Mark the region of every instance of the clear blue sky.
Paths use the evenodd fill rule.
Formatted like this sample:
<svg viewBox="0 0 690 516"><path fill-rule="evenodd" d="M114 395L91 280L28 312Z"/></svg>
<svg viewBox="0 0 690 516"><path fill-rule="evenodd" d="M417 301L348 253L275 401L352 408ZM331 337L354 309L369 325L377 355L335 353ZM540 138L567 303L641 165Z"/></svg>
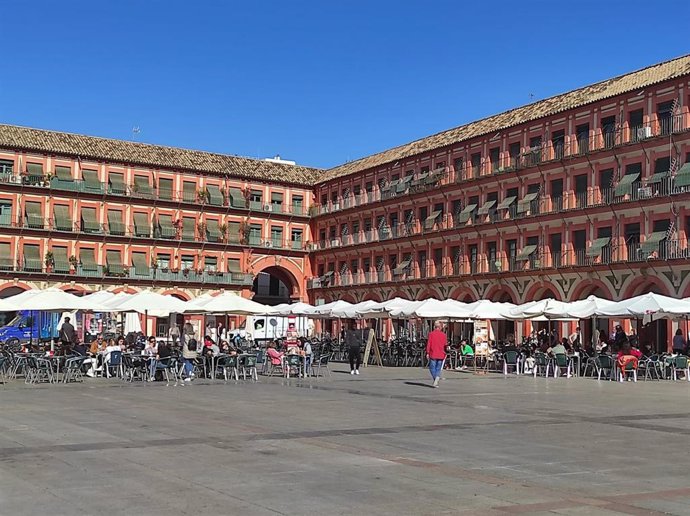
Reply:
<svg viewBox="0 0 690 516"><path fill-rule="evenodd" d="M687 22L690 16L689 1L587 0L568 2L351 0L335 1L78 0L0 0L2 18L0 100L0 122L132 140L132 126L140 127L139 141L257 157L278 154L306 165L329 167L529 102L531 93L536 100L690 52Z"/></svg>

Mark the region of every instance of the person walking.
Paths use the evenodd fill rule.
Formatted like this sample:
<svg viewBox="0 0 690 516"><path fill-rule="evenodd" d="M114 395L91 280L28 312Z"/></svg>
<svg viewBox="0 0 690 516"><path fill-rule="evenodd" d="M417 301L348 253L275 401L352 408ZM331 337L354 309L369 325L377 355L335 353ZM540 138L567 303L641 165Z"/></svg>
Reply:
<svg viewBox="0 0 690 516"><path fill-rule="evenodd" d="M173 322L169 330L169 339L171 342L173 348L176 348L178 346L178 342L180 337L180 330L177 324L178 323Z"/></svg>
<svg viewBox="0 0 690 516"><path fill-rule="evenodd" d="M70 322L70 317L65 317L62 325L59 331L59 336L61 344L64 354L70 354L71 346L77 342L77 335L74 326Z"/></svg>
<svg viewBox="0 0 690 516"><path fill-rule="evenodd" d="M359 368L361 364L361 344L362 340L360 334L351 325L345 332L345 341L348 351L348 356L351 370L350 375L359 375Z"/></svg>
<svg viewBox="0 0 690 516"><path fill-rule="evenodd" d="M445 349L448 344L447 337L443 330L443 326L441 321L436 321L434 327L435 329L429 334L426 349L426 354L429 361L429 368L433 381L433 387L438 388L439 381L441 374L444 361L446 357L446 353Z"/></svg>

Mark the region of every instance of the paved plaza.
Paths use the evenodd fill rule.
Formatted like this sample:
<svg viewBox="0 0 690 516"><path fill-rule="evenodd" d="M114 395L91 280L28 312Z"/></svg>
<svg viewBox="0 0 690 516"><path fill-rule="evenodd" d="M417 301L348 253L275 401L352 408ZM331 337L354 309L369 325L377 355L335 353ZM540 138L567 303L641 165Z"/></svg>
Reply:
<svg viewBox="0 0 690 516"><path fill-rule="evenodd" d="M439 389L430 389L427 373L420 369L368 368L359 376L351 376L336 363L332 377L315 380L261 378L259 383L197 381L191 385L127 384L117 380L87 380L84 384L27 386L13 381L0 390L0 515L78 514L207 515L455 514L690 514L687 438L690 433L690 382L615 383L588 379L550 379L447 372Z"/></svg>

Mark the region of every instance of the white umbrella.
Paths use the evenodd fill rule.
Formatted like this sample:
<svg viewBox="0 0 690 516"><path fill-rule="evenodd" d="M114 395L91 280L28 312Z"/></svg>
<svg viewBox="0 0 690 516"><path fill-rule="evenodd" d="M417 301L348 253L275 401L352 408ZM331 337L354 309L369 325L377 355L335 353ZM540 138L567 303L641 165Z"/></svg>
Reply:
<svg viewBox="0 0 690 516"><path fill-rule="evenodd" d="M334 317L348 319L352 319L360 317L359 311L366 311L370 307L377 304L377 302L371 300L367 300L347 307L332 310L330 314Z"/></svg>
<svg viewBox="0 0 690 516"><path fill-rule="evenodd" d="M568 314L573 317L580 319L586 319L596 315L598 310L605 309L615 304L613 301L608 300L591 295L585 299L576 301L569 303Z"/></svg>
<svg viewBox="0 0 690 516"><path fill-rule="evenodd" d="M137 313L129 313L125 314L124 333L126 336L130 333L137 333L142 332L139 316Z"/></svg>
<svg viewBox="0 0 690 516"><path fill-rule="evenodd" d="M421 318L438 318L461 319L467 319L469 312L467 304L451 299L447 299L442 301L435 299L427 299L419 304L409 315Z"/></svg>
<svg viewBox="0 0 690 516"><path fill-rule="evenodd" d="M470 311L468 318L478 320L501 320L506 319L506 313L517 306L511 303L497 302L486 300L480 300L468 304L468 308Z"/></svg>
<svg viewBox="0 0 690 516"><path fill-rule="evenodd" d="M310 317L317 317L324 318L335 317L331 312L341 310L354 306L351 303L341 300L336 301L316 306L312 309L307 312Z"/></svg>
<svg viewBox="0 0 690 516"><path fill-rule="evenodd" d="M6 298L0 307L0 310L6 311L32 310L37 311L66 311L89 310L97 311L102 308L100 304L91 302L85 297L79 297L56 288L43 289L45 290L37 289L29 290L12 297Z"/></svg>
<svg viewBox="0 0 690 516"><path fill-rule="evenodd" d="M371 304L365 308L359 309L356 310L359 317L368 319L373 318L388 318L393 310L401 309L415 302L398 297L385 301Z"/></svg>
<svg viewBox="0 0 690 516"><path fill-rule="evenodd" d="M184 313L187 307L187 303L175 297L167 295L163 295L149 290L146 290L132 295L115 304L109 303L112 311L127 312L136 312L149 315L156 317L165 317L172 313Z"/></svg>
<svg viewBox="0 0 690 516"><path fill-rule="evenodd" d="M106 290L102 290L89 294L85 297L90 303L96 303L105 306L110 301L116 297L116 294L112 292Z"/></svg>
<svg viewBox="0 0 690 516"><path fill-rule="evenodd" d="M307 303L302 302L292 303L293 304L287 303L273 306L267 313L268 315L281 316L300 316L309 315L315 307Z"/></svg>
<svg viewBox="0 0 690 516"><path fill-rule="evenodd" d="M270 307L253 301L243 297L233 292L224 292L203 302L197 306L187 307L181 312L194 313L219 313L235 315L246 315L265 314Z"/></svg>
<svg viewBox="0 0 690 516"><path fill-rule="evenodd" d="M527 319L533 319L542 318L546 320L551 319L566 319L571 317L568 312L570 305L569 303L558 301L552 298L548 298L536 302L530 306L526 307L521 310L522 315Z"/></svg>
<svg viewBox="0 0 690 516"><path fill-rule="evenodd" d="M194 309L198 309L199 312L203 312L203 306L210 301L214 296L210 293L206 293L189 301L187 304L186 312L191 313Z"/></svg>
<svg viewBox="0 0 690 516"><path fill-rule="evenodd" d="M426 301L410 301L406 303L401 303L396 307L391 307L389 310L389 314L391 318L405 318L414 317L414 311L422 304Z"/></svg>
<svg viewBox="0 0 690 516"><path fill-rule="evenodd" d="M612 304L607 307L597 310L596 315L610 317L642 318L654 320L665 318L670 319L680 319L687 318L690 313L690 302L683 300L652 293L646 294Z"/></svg>

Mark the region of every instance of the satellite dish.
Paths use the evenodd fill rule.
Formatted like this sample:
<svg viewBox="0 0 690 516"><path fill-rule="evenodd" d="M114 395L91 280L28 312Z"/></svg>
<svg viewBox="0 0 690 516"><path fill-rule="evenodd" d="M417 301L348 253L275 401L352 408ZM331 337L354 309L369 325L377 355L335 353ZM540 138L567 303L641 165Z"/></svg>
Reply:
<svg viewBox="0 0 690 516"><path fill-rule="evenodd" d="M276 319L275 318L271 318L270 320L269 318L269 324L274 327L278 325L278 323Z"/></svg>

